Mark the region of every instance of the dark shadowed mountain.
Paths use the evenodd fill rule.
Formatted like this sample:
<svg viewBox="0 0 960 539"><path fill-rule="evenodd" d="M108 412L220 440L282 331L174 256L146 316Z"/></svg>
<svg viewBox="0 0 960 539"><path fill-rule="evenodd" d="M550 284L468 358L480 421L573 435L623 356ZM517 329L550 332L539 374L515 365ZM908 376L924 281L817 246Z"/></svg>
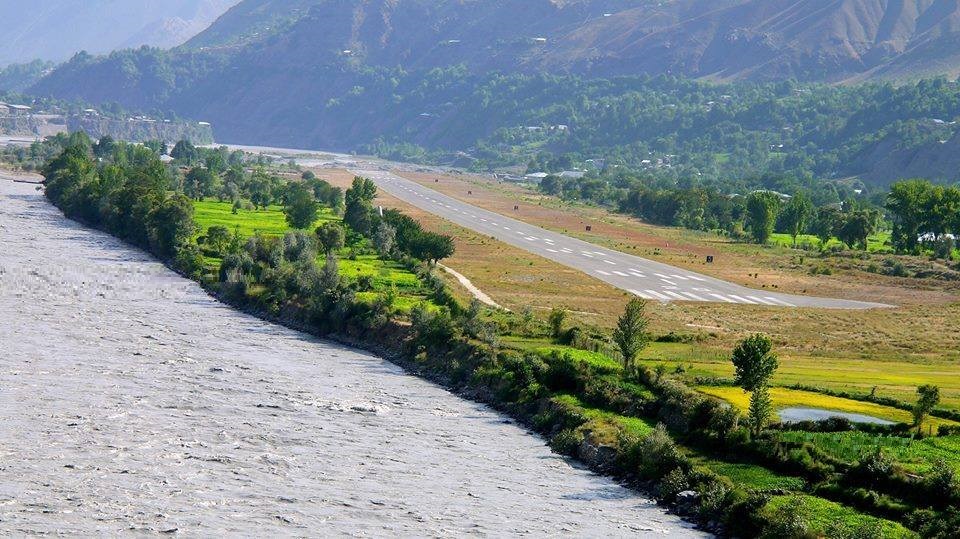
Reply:
<svg viewBox="0 0 960 539"><path fill-rule="evenodd" d="M137 47L144 45L167 47L179 45L205 28L238 0L89 0L81 2L74 0L0 0L0 66L15 63L25 63L34 60L63 61L82 49L98 55L122 48Z"/></svg>

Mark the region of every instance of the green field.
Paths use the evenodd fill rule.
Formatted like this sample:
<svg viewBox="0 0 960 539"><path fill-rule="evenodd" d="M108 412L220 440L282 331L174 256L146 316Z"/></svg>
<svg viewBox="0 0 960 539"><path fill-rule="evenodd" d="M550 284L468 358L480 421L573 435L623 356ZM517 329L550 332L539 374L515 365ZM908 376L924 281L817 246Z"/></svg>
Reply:
<svg viewBox="0 0 960 539"><path fill-rule="evenodd" d="M343 248L338 254L338 265L341 276L355 284L364 276L369 277L370 288L358 290L358 298L372 305L382 292L395 291L394 309L401 312L407 312L422 301L430 305L427 292L417 276L397 261L385 260L374 254L369 253L370 247L364 242ZM240 210L235 214L231 203L207 200L194 202L194 219L198 227L197 236L203 235L213 225L225 226L232 232L237 232L245 238L260 234L271 236L281 236L291 230L280 206L271 206L264 210ZM341 220L327 208L322 208L318 220L308 229L308 233L324 222ZM209 273L215 273L221 264L220 258L207 254L204 258L205 265ZM324 255L318 255L317 263L322 266L325 262Z"/></svg>
<svg viewBox="0 0 960 539"><path fill-rule="evenodd" d="M863 456L871 454L879 447L885 455L898 463L909 472L920 474L927 473L938 460L943 460L960 472L960 436L933 437L916 440L908 438L889 436L880 436L859 432L813 433L798 431L784 431L777 435L783 440L798 443L809 442L814 443L818 449L837 459L851 463L859 461Z"/></svg>
<svg viewBox="0 0 960 539"><path fill-rule="evenodd" d="M231 232L237 231L246 238L257 233L268 235L281 235L290 230L281 206L271 206L264 210L251 210L241 209L234 215L232 203L206 200L194 202L194 219L198 227L198 234L205 234L209 227L218 225L227 227ZM321 212L319 220L307 230L311 230L323 222L338 219L325 207Z"/></svg>
<svg viewBox="0 0 960 539"><path fill-rule="evenodd" d="M881 252L892 251L892 245L890 244L891 236L890 232L881 232L867 237L867 248L868 252ZM797 246L800 247L807 245L818 250L821 246L821 240L815 236L808 234L802 234L797 237ZM783 233L775 233L771 235L770 242L772 244L784 247L793 247L793 239L789 234ZM833 237L827 244L826 248L844 248L843 242Z"/></svg>
<svg viewBox="0 0 960 539"><path fill-rule="evenodd" d="M795 494L791 495L773 497L763 510L768 513L774 513L785 508L795 511L806 517L811 527L812 536L822 536L832 530L842 529L851 532L863 532L868 529L875 529L881 537L892 539L901 538L913 538L917 535L897 523L863 514L855 510L825 499L809 495ZM871 536L864 533L863 537Z"/></svg>

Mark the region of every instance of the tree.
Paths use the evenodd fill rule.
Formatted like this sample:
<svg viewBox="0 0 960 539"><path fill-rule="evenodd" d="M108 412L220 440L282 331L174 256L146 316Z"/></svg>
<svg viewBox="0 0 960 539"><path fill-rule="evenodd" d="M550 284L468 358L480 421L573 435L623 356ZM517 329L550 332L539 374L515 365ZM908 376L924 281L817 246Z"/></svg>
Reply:
<svg viewBox="0 0 960 539"><path fill-rule="evenodd" d="M196 200L201 200L205 197L219 194L219 177L210 170L202 167L193 167L187 174L184 181L184 194Z"/></svg>
<svg viewBox="0 0 960 539"><path fill-rule="evenodd" d="M933 194L933 186L929 181L918 179L910 179L893 184L887 197L886 208L894 217L894 226L892 240L894 247L900 252L915 252L918 246L919 239L927 220L924 209L930 207Z"/></svg>
<svg viewBox="0 0 960 539"><path fill-rule="evenodd" d="M325 223L316 229L315 233L322 250L328 254L336 251L342 248L345 242L345 234L342 226L338 223L330 221Z"/></svg>
<svg viewBox="0 0 960 539"><path fill-rule="evenodd" d="M743 390L751 393L749 419L753 432L758 435L765 424L772 410L770 403L768 388L769 381L779 364L776 355L772 353L772 343L766 335L756 334L741 341L734 350L732 356L732 362L735 368L735 381Z"/></svg>
<svg viewBox="0 0 960 539"><path fill-rule="evenodd" d="M194 208L192 202L186 197L182 195L174 195L164 201L150 213L148 225L151 249L160 259L169 260L176 256L178 250L190 240L195 230L195 225L193 220Z"/></svg>
<svg viewBox="0 0 960 539"><path fill-rule="evenodd" d="M567 317L567 310L560 308L553 308L549 314L548 321L551 328L551 334L554 339L559 339L563 331L563 327Z"/></svg>
<svg viewBox="0 0 960 539"><path fill-rule="evenodd" d="M619 319L613 334L613 339L621 354L621 358L624 370L628 376L634 374L636 358L640 351L648 345L648 337L646 332L648 324L648 320L645 314L645 301L639 298L633 298L626 306L623 314Z"/></svg>
<svg viewBox="0 0 960 539"><path fill-rule="evenodd" d="M376 185L368 178L355 177L351 188L345 192L345 203L344 222L358 234L369 235L372 223L371 215L372 209L371 201L376 197Z"/></svg>
<svg viewBox="0 0 960 539"><path fill-rule="evenodd" d="M922 424L931 411L939 404L940 400L939 387L927 384L918 387L917 391L918 399L912 411L915 426L920 433Z"/></svg>
<svg viewBox="0 0 960 539"><path fill-rule="evenodd" d="M422 232L415 237L410 247L410 254L415 258L431 263L435 263L440 261L453 255L455 251L455 245L453 239L449 236L428 232Z"/></svg>
<svg viewBox="0 0 960 539"><path fill-rule="evenodd" d="M859 248L866 251L868 237L875 232L875 219L868 210L857 210L844 215L837 231L837 235L839 239L853 249Z"/></svg>
<svg viewBox="0 0 960 539"><path fill-rule="evenodd" d="M199 152L191 142L187 140L179 140L171 151L170 156L177 160L181 161L187 164L192 164L199 159Z"/></svg>
<svg viewBox="0 0 960 539"><path fill-rule="evenodd" d="M206 239L206 244L210 246L212 250L218 254L223 254L230 242L232 236L228 228L222 225L213 225L208 228Z"/></svg>
<svg viewBox="0 0 960 539"><path fill-rule="evenodd" d="M372 240L377 252L383 257L389 257L393 251L396 238L396 230L390 225L381 221L378 225L374 233Z"/></svg>
<svg viewBox="0 0 960 539"><path fill-rule="evenodd" d="M813 210L813 206L806 194L802 192L797 192L793 198L784 206L781 215L784 224L793 241L793 247L796 248L797 244L797 238L806 228L807 222Z"/></svg>
<svg viewBox="0 0 960 539"><path fill-rule="evenodd" d="M757 191L748 196L746 205L748 222L752 236L757 243L762 244L767 243L773 231L780 203L780 199L776 194L765 191Z"/></svg>
<svg viewBox="0 0 960 539"><path fill-rule="evenodd" d="M93 147L93 152L96 157L101 158L106 158L112 155L116 147L116 143L113 138L108 135L103 135Z"/></svg>
<svg viewBox="0 0 960 539"><path fill-rule="evenodd" d="M841 215L839 209L833 206L825 206L818 209L814 220L811 227L811 231L817 236L820 241L820 246L821 250L825 249L830 240L834 237L840 221Z"/></svg>
<svg viewBox="0 0 960 539"><path fill-rule="evenodd" d="M314 197L312 191L308 189L305 185L298 183L294 183L289 186L285 199L284 212L287 223L292 227L298 229L305 229L311 226L317 219L319 210L319 206Z"/></svg>

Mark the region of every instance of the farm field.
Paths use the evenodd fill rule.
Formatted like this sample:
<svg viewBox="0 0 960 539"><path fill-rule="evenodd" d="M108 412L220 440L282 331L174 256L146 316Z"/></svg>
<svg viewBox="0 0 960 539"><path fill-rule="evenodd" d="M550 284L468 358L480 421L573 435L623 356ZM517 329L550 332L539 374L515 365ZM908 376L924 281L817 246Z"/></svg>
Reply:
<svg viewBox="0 0 960 539"><path fill-rule="evenodd" d="M865 415L899 423L910 423L912 419L911 412L874 403L842 398L811 392L778 387L770 389L770 396L776 410L793 407L807 407L849 413ZM749 407L749 394L738 387L726 386L720 387L702 386L698 388L700 392L723 400L732 404L742 411L746 411ZM926 423L938 427L942 425L957 425L957 422L936 418L930 418Z"/></svg>
<svg viewBox="0 0 960 539"><path fill-rule="evenodd" d="M929 472L937 461L945 461L960 473L960 436L933 437L916 440L908 438L889 436L878 436L859 432L815 433L796 431L785 431L778 434L780 439L797 443L811 442L832 457L847 462L856 462L865 455L873 454L879 447L885 456L891 459L911 473L924 474Z"/></svg>

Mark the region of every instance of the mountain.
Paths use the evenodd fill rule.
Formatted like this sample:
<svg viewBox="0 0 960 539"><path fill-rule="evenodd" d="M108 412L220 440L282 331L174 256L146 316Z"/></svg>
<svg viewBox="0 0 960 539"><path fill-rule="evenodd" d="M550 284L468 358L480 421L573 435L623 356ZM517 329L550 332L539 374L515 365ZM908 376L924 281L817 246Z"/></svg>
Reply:
<svg viewBox="0 0 960 539"><path fill-rule="evenodd" d="M498 165L523 162L540 151L567 154L575 161L600 156L639 166L654 162L676 176L678 170L715 178L774 172L832 178L857 176L881 185L904 173L925 172L951 182L950 166L931 168L910 156L938 155L951 147L960 117L960 85L942 80L900 85L858 82L955 73L960 62L957 0L243 0L184 46L171 50L151 48L117 51L103 57L78 54L28 89L32 94L95 103L117 103L131 110L157 110L212 123L220 141L281 146L373 151L403 156L465 151L481 162ZM669 163L677 156L684 169Z"/></svg>
<svg viewBox="0 0 960 539"><path fill-rule="evenodd" d="M0 43L0 66L15 63L26 63L34 60L63 61L82 49L97 55L118 49L148 45L173 48L198 33L239 0L166 0L162 2L150 0L53 0L0 0L0 35L5 36Z"/></svg>
<svg viewBox="0 0 960 539"><path fill-rule="evenodd" d="M792 78L808 81L840 82L873 79L899 79L960 72L960 2L953 0L493 0L374 0L359 2L340 0L245 0L188 43L192 47L210 47L272 39L295 43L313 36L312 52L347 52L366 63L383 66L434 67L464 63L477 70L569 72L601 77L665 73L695 78L773 80Z"/></svg>

